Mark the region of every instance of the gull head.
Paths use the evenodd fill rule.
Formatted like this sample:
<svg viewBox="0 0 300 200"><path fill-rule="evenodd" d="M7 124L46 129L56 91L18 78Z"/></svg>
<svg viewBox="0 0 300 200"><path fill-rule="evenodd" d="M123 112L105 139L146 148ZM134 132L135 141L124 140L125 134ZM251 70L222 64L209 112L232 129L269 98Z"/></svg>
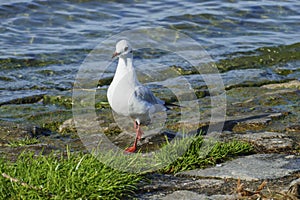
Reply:
<svg viewBox="0 0 300 200"><path fill-rule="evenodd" d="M128 57L132 57L132 48L130 44L127 40L123 39L123 40L118 41L116 45L116 49L112 57L112 58L117 57L127 58Z"/></svg>

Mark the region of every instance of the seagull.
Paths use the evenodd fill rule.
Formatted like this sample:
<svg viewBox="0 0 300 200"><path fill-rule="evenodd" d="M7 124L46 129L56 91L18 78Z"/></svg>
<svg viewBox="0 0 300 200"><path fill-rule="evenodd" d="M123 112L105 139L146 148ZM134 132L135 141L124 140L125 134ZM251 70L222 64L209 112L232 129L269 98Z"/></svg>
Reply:
<svg viewBox="0 0 300 200"><path fill-rule="evenodd" d="M150 89L145 86L139 82L136 73L135 68L133 65L133 50L131 44L127 40L123 39L118 41L116 45L116 49L112 56L112 59L118 56L118 63L116 71L113 79L108 89L107 94L108 101L113 111L119 114L127 117L131 117L134 121L134 127L136 134L133 146L127 148L124 152L133 153L137 150L137 143L141 138L143 134L141 127L141 125L147 125L151 122L151 118L155 113L162 112L167 110L167 108L164 101L154 96Z"/></svg>

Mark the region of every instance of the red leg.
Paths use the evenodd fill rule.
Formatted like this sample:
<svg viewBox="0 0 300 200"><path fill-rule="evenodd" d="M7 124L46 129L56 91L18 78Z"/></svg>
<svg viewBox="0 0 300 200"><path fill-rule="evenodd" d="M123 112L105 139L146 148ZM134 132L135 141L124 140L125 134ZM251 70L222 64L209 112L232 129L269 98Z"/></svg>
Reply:
<svg viewBox="0 0 300 200"><path fill-rule="evenodd" d="M142 131L140 126L138 123L136 130L136 136L138 140L140 140L142 135L143 135L143 131Z"/></svg>
<svg viewBox="0 0 300 200"><path fill-rule="evenodd" d="M125 152L134 153L136 151L137 145L137 139L136 137L133 145L134 146L128 147L126 150L125 148Z"/></svg>
<svg viewBox="0 0 300 200"><path fill-rule="evenodd" d="M134 127L136 130L136 135L135 140L133 146L130 147L125 150L125 152L130 152L132 153L136 151L137 145L137 141L140 140L143 133L143 132L140 127L140 123L139 125L137 121L134 122Z"/></svg>

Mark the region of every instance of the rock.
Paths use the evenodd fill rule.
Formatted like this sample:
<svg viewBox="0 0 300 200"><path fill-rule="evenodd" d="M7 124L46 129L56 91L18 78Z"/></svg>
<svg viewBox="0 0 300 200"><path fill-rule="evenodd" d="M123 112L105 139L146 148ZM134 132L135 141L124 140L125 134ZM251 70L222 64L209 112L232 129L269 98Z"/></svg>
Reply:
<svg viewBox="0 0 300 200"><path fill-rule="evenodd" d="M232 194L234 195L213 195L208 197L209 200L211 199L212 200L234 200L239 199L238 195Z"/></svg>
<svg viewBox="0 0 300 200"><path fill-rule="evenodd" d="M261 86L262 88L273 89L291 88L292 89L300 89L300 81L298 80L292 80L294 81L290 81L285 83L269 84Z"/></svg>
<svg viewBox="0 0 300 200"><path fill-rule="evenodd" d="M291 113L272 113L274 114L269 114L271 115L267 116L273 120L278 120L283 118L289 114Z"/></svg>
<svg viewBox="0 0 300 200"><path fill-rule="evenodd" d="M49 129L43 128L37 126L33 126L31 127L27 127L27 130L30 134L31 132L32 137L44 136L50 136L52 133Z"/></svg>
<svg viewBox="0 0 300 200"><path fill-rule="evenodd" d="M233 131L236 132L254 131L258 131L264 129L271 120L272 119L266 118L262 118L260 119L252 119L245 121L239 122L233 127Z"/></svg>
<svg viewBox="0 0 300 200"><path fill-rule="evenodd" d="M58 131L60 133L75 133L77 132L76 129L74 122L74 120L75 119L71 118L65 121L59 126Z"/></svg>
<svg viewBox="0 0 300 200"><path fill-rule="evenodd" d="M160 199L165 200L175 200L173 199L182 200L225 200L223 199L230 200L234 200L238 198L236 195L216 195L208 196L204 194L199 194L195 192L184 190L178 190L180 191L176 191Z"/></svg>
<svg viewBox="0 0 300 200"><path fill-rule="evenodd" d="M104 128L104 133L107 135L117 135L121 133L122 131L119 127L117 123L110 123L108 127L106 128Z"/></svg>
<svg viewBox="0 0 300 200"><path fill-rule="evenodd" d="M72 102L72 98L69 96L56 96L44 95L43 98L43 103L47 105L48 104L50 105L63 106L67 109L71 109L73 104Z"/></svg>
<svg viewBox="0 0 300 200"><path fill-rule="evenodd" d="M239 117L238 116L236 121L235 119L235 124L233 125L232 130L234 132L238 132L238 133L250 131L260 131L264 129L269 125L271 121L278 120L284 118L284 117L289 114L283 113L273 113L269 114L266 114L251 116L245 118Z"/></svg>
<svg viewBox="0 0 300 200"><path fill-rule="evenodd" d="M249 142L253 144L257 147L264 150L264 151L273 152L277 152L285 150L289 150L293 148L293 140L286 135L287 134L272 132L259 132L259 133L239 134L235 134L235 137L241 140L244 140Z"/></svg>
<svg viewBox="0 0 300 200"><path fill-rule="evenodd" d="M278 179L299 171L300 171L300 157L294 156L290 156L279 154L257 154L253 155L247 156L230 161L225 163L221 166L210 168L204 169L194 170L183 172L178 173L177 175L184 176L191 176L211 178L228 178L239 179L249 181L271 179Z"/></svg>
<svg viewBox="0 0 300 200"><path fill-rule="evenodd" d="M207 199L207 196L202 194L200 194L193 192L185 190L178 190L180 191L176 191L171 194L168 195L162 198L162 200L172 200L176 199L181 200L196 200Z"/></svg>
<svg viewBox="0 0 300 200"><path fill-rule="evenodd" d="M131 133L126 132L128 131L124 131L122 132L117 136L113 139L113 143L116 145L118 145L123 148L128 146L129 145L134 141L134 135Z"/></svg>
<svg viewBox="0 0 300 200"><path fill-rule="evenodd" d="M151 191L159 189L160 190L164 190L164 191L172 189L173 190L186 190L199 189L211 187L219 187L223 185L224 181L223 180L213 179L182 179L177 179L180 177L174 177L172 180L169 176L169 179L163 180L164 181L158 180L153 181L151 185L147 185L142 188L145 191Z"/></svg>
<svg viewBox="0 0 300 200"><path fill-rule="evenodd" d="M112 82L113 76L109 76L104 78L103 78L98 81L97 87L101 87L107 85L108 85Z"/></svg>
<svg viewBox="0 0 300 200"><path fill-rule="evenodd" d="M237 122L232 129L234 133L235 132L239 132L254 131L258 131L263 129L273 120L274 120L284 116L283 115L282 113L274 113L267 115L255 116L237 120Z"/></svg>
<svg viewBox="0 0 300 200"><path fill-rule="evenodd" d="M231 70L225 73L221 74L226 89L230 89L235 87L246 86L254 86L281 80L283 79L283 76L278 75L271 71L266 69L246 69L244 70Z"/></svg>
<svg viewBox="0 0 300 200"><path fill-rule="evenodd" d="M285 130L291 132L299 132L300 134L300 125L292 125L288 127L287 126Z"/></svg>
<svg viewBox="0 0 300 200"><path fill-rule="evenodd" d="M6 97L7 96L1 96L0 105L0 106L10 104L29 104L36 103L43 99L43 98L45 94L39 94L27 95L20 92L15 92L20 94L11 95Z"/></svg>

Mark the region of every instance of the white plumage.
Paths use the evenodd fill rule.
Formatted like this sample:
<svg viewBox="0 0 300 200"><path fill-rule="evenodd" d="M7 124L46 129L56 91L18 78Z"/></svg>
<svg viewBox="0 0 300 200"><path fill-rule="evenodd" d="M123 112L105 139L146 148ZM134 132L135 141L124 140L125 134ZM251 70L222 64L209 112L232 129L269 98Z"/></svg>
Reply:
<svg viewBox="0 0 300 200"><path fill-rule="evenodd" d="M132 48L130 44L127 40L120 40L116 45L116 50L112 57L119 57L117 68L113 80L108 89L107 94L108 100L111 107L115 112L122 115L131 117L135 121L134 126L136 130L136 138L133 146L125 150L128 152L135 152L137 143L143 133L140 127L141 124L146 125L151 122L151 117L155 113L160 112L166 110L166 107L164 106L165 102L154 96L152 92L138 81L135 70L133 64L133 55Z"/></svg>

